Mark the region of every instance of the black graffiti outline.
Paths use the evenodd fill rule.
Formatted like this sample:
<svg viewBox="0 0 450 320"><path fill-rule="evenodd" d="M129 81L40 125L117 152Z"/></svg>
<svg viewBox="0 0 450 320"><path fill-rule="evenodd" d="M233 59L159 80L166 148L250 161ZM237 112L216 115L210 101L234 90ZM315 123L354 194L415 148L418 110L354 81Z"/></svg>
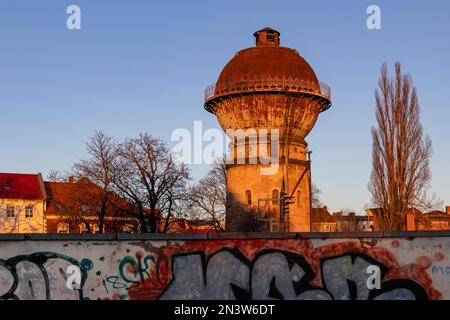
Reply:
<svg viewBox="0 0 450 320"><path fill-rule="evenodd" d="M389 268L377 260L366 254L358 252L348 252L343 254L320 259L320 275L322 283L322 287L313 286L310 281L314 279L315 274L310 265L303 255L290 251L275 249L266 249L262 250L255 255L252 260L247 259L243 253L236 247L223 247L208 256L202 251L194 251L186 253L174 254L171 258L171 266L173 267L175 259L182 256L197 255L200 257L203 276L203 285L207 286L206 274L210 260L216 255L224 251L231 254L249 268L249 279L248 290L229 283L236 300L252 300L252 283L253 269L254 265L261 256L273 253L277 253L281 254L285 257L290 270L296 264L303 269L304 274L299 281L292 281L295 294L299 295L310 290L319 290L325 292L332 300L336 300L332 293L327 289L323 272L323 264L327 261L342 257L351 256L352 265L358 256L373 265L379 266L382 280L387 273ZM418 283L410 279L399 278L386 281L381 283L381 289L369 289L369 293L368 300L371 300L384 293L389 292L395 289L406 289L411 291L414 295L416 300L428 300L428 296L425 289ZM271 282L268 297L278 299L284 299L284 297L275 285L275 275ZM171 279L159 295L158 299L162 297L169 289L176 278L171 267L172 276ZM351 298L356 298L355 287L350 285L349 289Z"/></svg>
<svg viewBox="0 0 450 320"><path fill-rule="evenodd" d="M252 279L253 267L260 256L272 253L281 253L286 258L290 270L295 263L302 268L305 273L301 279L294 284L294 291L298 294L307 290L316 289L321 289L323 288L311 286L310 282L314 277L314 273L311 267L302 254L300 255L293 252L274 249L265 249L257 253L252 260L247 259L243 253L237 247L224 247L207 256L203 251L192 251L192 252L176 254L172 255L171 267L174 263L174 260L178 257L192 255L199 255L202 262L203 283L206 287L207 284L205 275L207 271L210 260L216 255L224 251L231 254L249 268L249 278ZM249 282L249 289L242 288L230 283L231 288L237 300L252 300L252 282L250 279ZM274 285L275 275L271 282L271 289L269 292L269 297L276 298L281 294L277 288ZM175 281L176 277L172 272L172 278L161 293L159 297L162 297L169 288L171 284ZM300 288L304 290L297 292Z"/></svg>
<svg viewBox="0 0 450 320"><path fill-rule="evenodd" d="M26 261L32 263L38 267L42 274L44 280L46 301L51 299L50 290L50 281L44 265L49 259L62 259L78 267L81 272L81 281L79 289L75 289L78 293L80 300L84 299L83 292L83 287L87 279L87 273L93 266L87 266L75 259L65 255L51 252L37 252L26 255L19 255L6 259L0 259L0 266L9 271L13 278L13 283L8 291L0 297L0 300L19 300L16 294L14 294L19 284L19 279L16 266L18 263Z"/></svg>
<svg viewBox="0 0 450 320"><path fill-rule="evenodd" d="M381 289L370 289L369 292L368 300L373 300L378 296L396 289L409 289L415 296L416 300L428 300L428 296L424 288L414 280L399 278L386 281L385 282L381 281L381 285ZM382 281L389 270L388 267L372 257L364 253L358 252L348 252L343 254L320 259L320 275L323 287L322 289L325 290L334 301L335 299L333 295L326 286L326 284L322 270L325 262L343 257L350 257L353 265L357 257L364 259L372 265L375 265L379 267L381 272L381 279ZM356 300L357 292L353 291L356 289L352 284L348 286L350 292L351 300ZM352 280L346 279L348 281Z"/></svg>

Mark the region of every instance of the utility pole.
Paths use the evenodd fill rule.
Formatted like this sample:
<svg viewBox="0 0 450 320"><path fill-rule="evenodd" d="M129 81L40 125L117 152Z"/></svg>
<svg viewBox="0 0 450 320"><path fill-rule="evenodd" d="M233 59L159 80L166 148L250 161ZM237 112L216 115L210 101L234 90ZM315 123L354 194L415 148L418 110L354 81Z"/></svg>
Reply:
<svg viewBox="0 0 450 320"><path fill-rule="evenodd" d="M312 151L308 150L307 151L308 170L309 171L308 180L309 186L309 190L310 216L309 218L310 230L312 230L312 221L311 217L312 213L312 182L311 175L312 177L311 166L311 157Z"/></svg>
<svg viewBox="0 0 450 320"><path fill-rule="evenodd" d="M287 194L285 187L285 179L283 175L282 179L282 183L280 195L280 225L283 226L283 231L289 231L289 205L294 202L291 201L292 197Z"/></svg>

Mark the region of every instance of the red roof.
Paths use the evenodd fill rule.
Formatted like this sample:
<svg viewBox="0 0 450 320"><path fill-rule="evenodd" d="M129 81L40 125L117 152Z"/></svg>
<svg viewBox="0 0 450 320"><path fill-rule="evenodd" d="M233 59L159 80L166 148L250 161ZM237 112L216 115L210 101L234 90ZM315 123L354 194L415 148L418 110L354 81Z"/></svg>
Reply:
<svg viewBox="0 0 450 320"><path fill-rule="evenodd" d="M86 212L86 215L90 215L97 216L97 208L100 204L101 195L102 189L85 178L75 182L45 182L45 186L48 196L47 215L56 215L66 213L71 210L78 212L81 206L85 206L90 210ZM114 194L110 194L110 200L107 206L107 215L116 215L121 214L125 215L131 212L133 212L134 208L130 203Z"/></svg>
<svg viewBox="0 0 450 320"><path fill-rule="evenodd" d="M279 35L278 31L266 28L258 31L254 34L257 39L256 46L241 50L227 64L222 71L217 81L216 88L234 86L238 86L244 81L249 80L273 78L284 79L294 79L298 80L309 81L314 88L319 88L319 83L315 72L305 59L295 50L287 47L280 46L278 42L274 42L271 46L266 43L260 43L259 35L272 31Z"/></svg>
<svg viewBox="0 0 450 320"><path fill-rule="evenodd" d="M15 199L34 200L38 200L45 199L45 195L41 178L40 174L28 174L6 173L0 173L0 199Z"/></svg>
<svg viewBox="0 0 450 320"><path fill-rule="evenodd" d="M311 217L312 223L336 223L336 219L330 214L326 208L312 208Z"/></svg>

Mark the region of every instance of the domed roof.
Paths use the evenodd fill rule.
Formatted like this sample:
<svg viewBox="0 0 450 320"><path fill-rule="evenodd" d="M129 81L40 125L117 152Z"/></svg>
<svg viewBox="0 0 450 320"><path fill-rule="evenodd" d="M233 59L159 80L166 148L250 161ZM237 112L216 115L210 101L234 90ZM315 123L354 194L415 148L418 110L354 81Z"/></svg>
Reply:
<svg viewBox="0 0 450 320"><path fill-rule="evenodd" d="M320 85L314 71L304 58L300 56L296 50L279 45L279 32L269 28L265 28L255 32L256 46L239 51L233 59L225 66L220 75L217 82L216 87L224 85L228 86L232 83L243 81L248 81L271 78L286 79L309 82Z"/></svg>
<svg viewBox="0 0 450 320"><path fill-rule="evenodd" d="M213 113L218 104L225 98L230 98L246 94L269 93L304 95L320 100L322 105L321 112L331 107L331 90L327 85L319 81L314 71L304 58L300 56L296 50L280 46L280 32L270 28L264 28L254 33L256 40L256 46L239 51L236 55L223 69L216 83L207 87L205 91L205 101L204 106L206 110Z"/></svg>

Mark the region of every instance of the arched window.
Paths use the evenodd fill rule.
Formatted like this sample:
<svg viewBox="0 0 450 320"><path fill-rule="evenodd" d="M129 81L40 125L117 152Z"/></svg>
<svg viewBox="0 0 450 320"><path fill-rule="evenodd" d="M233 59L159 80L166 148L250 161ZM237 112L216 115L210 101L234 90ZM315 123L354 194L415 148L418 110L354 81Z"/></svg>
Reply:
<svg viewBox="0 0 450 320"><path fill-rule="evenodd" d="M300 207L301 203L301 198L300 200L301 196L301 193L299 189L297 192L297 198L296 196L297 200L296 198L297 203L297 207Z"/></svg>
<svg viewBox="0 0 450 320"><path fill-rule="evenodd" d="M252 200L251 196L251 192L252 191L248 190L245 192L246 196L247 205L251 205Z"/></svg>
<svg viewBox="0 0 450 320"><path fill-rule="evenodd" d="M278 205L279 201L279 193L277 189L274 189L272 192L272 200L274 205Z"/></svg>

